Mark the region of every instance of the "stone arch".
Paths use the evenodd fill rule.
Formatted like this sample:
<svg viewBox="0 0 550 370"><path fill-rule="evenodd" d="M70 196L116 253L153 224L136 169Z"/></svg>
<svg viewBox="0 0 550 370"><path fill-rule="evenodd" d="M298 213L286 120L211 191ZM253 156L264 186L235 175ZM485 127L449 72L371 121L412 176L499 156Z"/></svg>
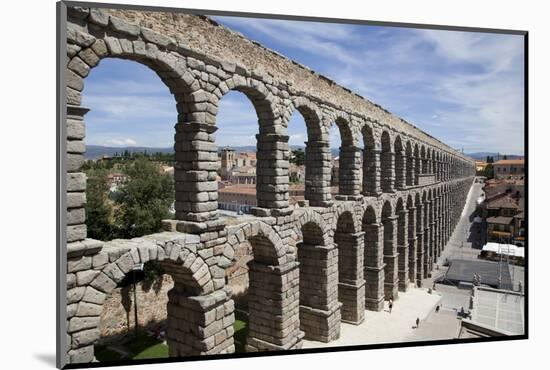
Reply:
<svg viewBox="0 0 550 370"><path fill-rule="evenodd" d="M104 24L95 24L87 30L88 20L83 20L83 27L78 27L69 22L67 29L68 58L66 66L66 73L68 161L67 172L74 178L83 178L85 174L81 173L82 155L85 147L84 138L85 127L84 115L88 112L87 108L81 106L81 96L85 86L84 81L91 71L104 59L109 58L124 59L139 63L149 68L158 75L174 97L174 103L179 114L173 121L185 122L193 112L186 108L194 104L196 96L194 94L200 87L194 76L186 66L185 59L170 48L170 44L160 43L147 39L146 35L150 36L150 31L128 24L124 21L115 17L109 16L98 10L98 14L102 14L105 20ZM83 240L86 236L86 231L83 226L68 226L70 235L75 237L72 241ZM180 196L176 193L176 218L184 218L186 213L182 208ZM129 28L134 29L133 34L117 31L116 28L124 29ZM178 146L176 145L176 156L178 156ZM178 129L176 124L176 137Z"/></svg>
<svg viewBox="0 0 550 370"><path fill-rule="evenodd" d="M312 210L305 210L296 220L294 228L299 241L304 242L305 239L308 244L311 240L319 245L329 245L330 243L329 237L328 235L329 227L328 227L320 214ZM310 238L304 237L304 230L310 231L310 235L313 235ZM307 225L306 229L304 227Z"/></svg>
<svg viewBox="0 0 550 370"><path fill-rule="evenodd" d="M408 270L409 264L409 255L408 232L408 211L404 200L400 196L397 200L395 208L395 214L397 218L397 226L396 230L397 236L398 269L398 287L400 291L405 291L408 289L409 281L409 274Z"/></svg>
<svg viewBox="0 0 550 370"><path fill-rule="evenodd" d="M341 136L342 146L357 146L358 141L354 134L353 129L351 124L351 120L349 115L342 112L337 111L331 113L329 125L335 124L337 126Z"/></svg>
<svg viewBox="0 0 550 370"><path fill-rule="evenodd" d="M269 90L263 82L254 79L250 77L244 77L238 74L235 74L220 83L219 94L214 93L212 98L216 107L218 107L221 100L228 93L232 91L237 91L243 93L253 105L258 118L259 130L259 134L283 134L282 123L280 117L281 114L277 105L277 99Z"/></svg>
<svg viewBox="0 0 550 370"><path fill-rule="evenodd" d="M338 285L338 250L333 243L327 240L327 230L320 215L315 212L306 212L297 220L302 236L302 242L297 244L298 263L300 263L299 276L300 329L304 332L307 339L327 342L339 338L341 313L337 295Z"/></svg>
<svg viewBox="0 0 550 370"><path fill-rule="evenodd" d="M371 205L367 205L362 218L362 228L365 233L364 240L364 274L366 283L365 286L365 305L368 310L379 311L383 309L384 292L383 243L383 227L378 218L375 208Z"/></svg>
<svg viewBox="0 0 550 370"><path fill-rule="evenodd" d="M233 259L235 250L237 246L245 241L251 242L254 255L258 262L269 265L278 266L284 265L286 261L286 255L290 253L287 243L284 243L274 229L263 221L256 221L246 224L244 224L238 228L232 228L228 235L228 240L223 254L229 259ZM250 241L260 241L254 244Z"/></svg>
<svg viewBox="0 0 550 370"><path fill-rule="evenodd" d="M414 143L414 150L413 154L414 158L414 171L415 169L414 176L414 185L419 185L419 176L422 172L422 164L423 164L421 156L420 148L418 143Z"/></svg>
<svg viewBox="0 0 550 370"><path fill-rule="evenodd" d="M427 174L428 172L428 164L426 146L423 144L421 144L420 149L420 155L422 163L421 167L422 169L422 174Z"/></svg>
<svg viewBox="0 0 550 370"><path fill-rule="evenodd" d="M258 120L259 131L257 135L256 190L257 206L261 209L288 209L289 205L288 190L288 181L280 182L282 172L288 174L288 164L281 163L288 160L288 136L286 130L281 121L280 112L277 106L277 99L261 81L236 74L220 83L221 97L215 96L214 100L217 107L224 95L231 91L239 91L247 97L254 107ZM258 215L262 215L266 212L257 212ZM272 186L275 182L278 186ZM278 176L279 180L275 181Z"/></svg>
<svg viewBox="0 0 550 370"><path fill-rule="evenodd" d="M413 150L413 145L411 144L411 140L407 140L405 148L406 167L405 172L405 184L408 188L415 185L415 162Z"/></svg>
<svg viewBox="0 0 550 370"><path fill-rule="evenodd" d="M299 315L298 298L299 284L298 263L291 257L289 249L272 227L261 221L255 221L231 230L226 247L234 250L237 245L245 241L251 244L254 258L248 263L249 275L248 304L249 329L246 344L246 351L258 351L281 350L287 346L294 347L301 340L302 335L299 329ZM290 319L291 324L286 330L282 329L283 323L288 323ZM280 300L282 295L287 296L287 300Z"/></svg>
<svg viewBox="0 0 550 370"><path fill-rule="evenodd" d="M441 151L438 151L437 154L437 181L443 181L443 157Z"/></svg>
<svg viewBox="0 0 550 370"><path fill-rule="evenodd" d="M417 257L418 253L417 242L417 236L416 221L417 221L415 201L415 193L408 193L406 200L406 204L405 206L408 213L407 216L407 222L408 252L408 274L409 282L416 284L417 276Z"/></svg>
<svg viewBox="0 0 550 370"><path fill-rule="evenodd" d="M316 105L304 97L297 97L291 102L286 114L285 127L288 123L294 111L298 111L304 119L306 125L307 137L305 152L305 191L304 195L310 206L327 206L331 203L330 180L330 147L328 131L323 125L323 115Z"/></svg>
<svg viewBox="0 0 550 370"><path fill-rule="evenodd" d="M428 187L425 192L423 197L425 214L424 215L425 228L424 230L425 234L424 251L425 255L424 264L424 276L429 277L431 273L431 267L433 263L433 245L434 241L433 224L433 192L432 187Z"/></svg>
<svg viewBox="0 0 550 370"><path fill-rule="evenodd" d="M394 180L395 176L394 157L395 154L392 149L392 140L390 135L388 131L384 130L381 135L381 180L380 180L382 191L385 193L389 193L394 192Z"/></svg>
<svg viewBox="0 0 550 370"><path fill-rule="evenodd" d="M339 149L339 166L338 175L339 195L341 200L356 199L361 191L361 149L357 146L358 141L354 134L349 116L340 112L332 113L331 121L338 127L341 139L341 145Z"/></svg>
<svg viewBox="0 0 550 370"><path fill-rule="evenodd" d="M406 161L405 146L402 141L401 137L398 133L395 138L394 144L395 162L395 188L398 190L404 190L406 185Z"/></svg>
<svg viewBox="0 0 550 370"><path fill-rule="evenodd" d="M365 124L362 128L362 133L364 146L363 155L363 194L369 196L378 196L381 194L380 183L380 148L375 138L375 134L373 129L369 124Z"/></svg>
<svg viewBox="0 0 550 370"><path fill-rule="evenodd" d="M136 265L153 261L158 262L166 273L172 276L175 285L168 293L168 318L173 324L168 326L167 337L170 356L184 356L206 354L205 344L232 325L232 309L229 296L223 291L214 287L212 271L206 263L183 238L155 234L150 236L128 240L118 240L106 243L101 251L93 256L96 267L87 271L80 271L89 282L82 289L82 296L74 305L74 315L69 320L68 332L71 337L72 350L68 354L71 360L83 360L82 355L89 351L93 360L93 345L99 338L99 318L106 298ZM217 345L210 347L211 353L225 353L233 351L233 338L224 337ZM212 330L201 332L198 328L213 324ZM72 294L70 290L67 297L71 298Z"/></svg>
<svg viewBox="0 0 550 370"><path fill-rule="evenodd" d="M395 215L391 202L388 200L383 203L381 214L381 218L383 226L383 237L384 243L383 250L385 267L384 290L384 295L386 300L392 299L395 300L398 296L398 278L397 243L397 218Z"/></svg>
<svg viewBox="0 0 550 370"><path fill-rule="evenodd" d="M365 295L363 263L364 255L363 247L364 243L364 233L358 232L355 218L353 210L345 210L337 215L336 230L334 236L334 242L338 249L338 301L342 303L341 313L343 321L355 324L361 323L364 319Z"/></svg>
<svg viewBox="0 0 550 370"><path fill-rule="evenodd" d="M429 146L426 147L426 152L427 174L432 174L433 172L433 156L432 158L433 151L431 147Z"/></svg>
<svg viewBox="0 0 550 370"><path fill-rule="evenodd" d="M336 205L333 209L334 214L332 222L334 226L334 232L337 230L338 221L342 214L346 213L350 213L352 216L353 223L352 233L356 233L361 232L361 222L358 218L355 211L353 204L348 202L341 202ZM350 229L346 227L346 230Z"/></svg>
<svg viewBox="0 0 550 370"><path fill-rule="evenodd" d="M424 230L425 220L425 214L426 214L424 205L425 201L425 191L423 190L416 193L415 198L416 214L417 216L416 221L417 247L417 278L416 280L417 286L422 287L422 281L425 277L424 272L424 262L425 254L424 250L425 236Z"/></svg>

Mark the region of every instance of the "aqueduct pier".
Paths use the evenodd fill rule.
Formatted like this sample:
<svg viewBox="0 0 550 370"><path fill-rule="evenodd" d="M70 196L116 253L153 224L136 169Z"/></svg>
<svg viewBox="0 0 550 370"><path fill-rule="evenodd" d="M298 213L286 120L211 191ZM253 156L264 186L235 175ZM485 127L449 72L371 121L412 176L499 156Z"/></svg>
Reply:
<svg viewBox="0 0 550 370"><path fill-rule="evenodd" d="M167 339L171 356L233 353L234 304L225 281L225 269L234 263L234 248L247 240L253 247L253 259L249 264L249 318L248 351L299 349L303 338L328 342L339 337L341 321L357 324L364 320L364 310L382 310L384 300L395 299L413 283L420 287L449 238L460 215L475 172L474 161L389 112L323 76L201 16L122 10L68 8L66 78L67 110L66 132L67 246L67 309L66 362L71 363L94 361L94 344L99 338L98 324L104 300L135 264L158 260L175 281L169 294ZM144 64L156 72L174 96L178 114L175 126L175 220L164 221L165 232L129 240L98 241L87 238L85 207L86 175L81 171L85 149L85 109L80 102L86 76L104 58L124 58ZM217 215L216 115L221 98L231 90L241 91L250 99L258 115L257 154L257 202L255 220L227 228ZM306 207L296 208L288 206L289 169L288 121L295 110L302 114L307 125L306 162ZM336 124L341 134L339 192L333 199L330 193L331 157L328 135L331 124Z"/></svg>

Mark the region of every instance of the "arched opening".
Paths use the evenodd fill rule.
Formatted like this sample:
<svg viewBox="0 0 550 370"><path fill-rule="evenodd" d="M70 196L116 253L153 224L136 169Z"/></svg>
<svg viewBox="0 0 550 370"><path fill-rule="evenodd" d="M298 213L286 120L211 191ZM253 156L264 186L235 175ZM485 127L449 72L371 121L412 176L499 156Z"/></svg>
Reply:
<svg viewBox="0 0 550 370"><path fill-rule="evenodd" d="M258 165L257 138L259 120L254 105L245 93L233 90L226 93L219 102L216 118L216 140L212 147L217 147L216 152L217 169L214 190L203 193L204 202L217 201L220 217L230 223L236 222L244 214L250 214L258 206L257 179L261 178L258 174L259 169ZM207 176L214 176L214 174L204 174Z"/></svg>
<svg viewBox="0 0 550 370"><path fill-rule="evenodd" d="M334 240L338 249L338 301L342 303L341 313L343 321L355 324L361 323L364 319L365 299L365 295L363 263L364 253L363 249L364 245L364 233L356 233L352 212L344 211L338 218L334 236Z"/></svg>
<svg viewBox="0 0 550 370"><path fill-rule="evenodd" d="M387 201L383 204L381 218L383 226L383 248L385 268L384 289L384 295L386 300L392 299L395 300L398 296L398 263L397 240L397 218L393 212L391 203Z"/></svg>
<svg viewBox="0 0 550 370"><path fill-rule="evenodd" d="M382 224L378 222L374 208L372 206L368 206L362 218L362 229L365 233L364 240L364 274L366 282L365 287L365 302L367 310L378 311L382 311L384 304L384 270L383 266L384 260L384 250L383 246L384 242L383 228Z"/></svg>
<svg viewBox="0 0 550 370"><path fill-rule="evenodd" d="M173 144L173 125L177 118L176 104L168 88L150 67L134 61L114 58L105 58L86 77L86 87L82 92L82 103L90 108L86 118L86 148L83 141L71 139L68 143L68 152L86 152L84 161L80 169L86 177L86 204L72 204L69 213L69 225L86 222L88 237L103 241L119 238L131 238L158 232L162 229L162 220L175 217L174 159ZM69 197L77 198L78 193L70 193Z"/></svg>
<svg viewBox="0 0 550 370"><path fill-rule="evenodd" d="M328 206L331 202L330 182L331 174L330 161L331 157L329 141L327 135L323 130L321 124L321 117L315 106L308 102L298 100L294 103L295 109L288 123L288 131L290 150L290 157L289 176L291 181L290 186L290 199L292 204L300 206L306 205L315 206Z"/></svg>
<svg viewBox="0 0 550 370"><path fill-rule="evenodd" d="M322 228L315 221L308 221L301 228L303 240L297 244L298 260L300 264L299 275L300 328L305 334L305 339L327 342L338 338L340 334L340 326L341 316L340 309L341 303L338 302L338 249L333 245L326 245L324 239Z"/></svg>
<svg viewBox="0 0 550 370"><path fill-rule="evenodd" d="M410 187L415 185L415 177L416 173L415 164L415 159L413 155L413 148L409 139L406 144L405 152L406 164L406 187Z"/></svg>
<svg viewBox="0 0 550 370"><path fill-rule="evenodd" d="M380 164L380 149L376 144L374 133L371 127L365 125L362 130L364 147L363 154L363 194L369 196L377 196L381 194L380 183L380 174L379 170Z"/></svg>
<svg viewBox="0 0 550 370"><path fill-rule="evenodd" d="M237 338L242 349L248 352L267 351L289 349L294 349L300 342L303 336L299 331L299 277L298 264L293 261L286 261L286 257L281 254L282 245L275 245L281 240L271 240L262 234L247 238L252 248L253 259L248 262L249 285L248 290L248 329Z"/></svg>
<svg viewBox="0 0 550 370"><path fill-rule="evenodd" d="M232 350L233 339L225 335L232 324L233 310L230 299L222 289L214 293L213 281L207 264L178 240L169 240L161 234L155 234L144 238L137 238L127 241L119 239L106 243L105 249L94 256L97 266L92 270L81 270L76 273L86 283L84 294L80 301L72 303L74 298L67 299L74 308L68 307L70 319L68 329L72 342L78 349L69 354L75 362L83 362L80 356L85 349L96 347L95 357L100 361L113 361L125 359L144 359L198 355ZM219 337L215 345L208 346L212 337ZM206 306L199 303L209 299L211 304ZM73 296L69 289L68 297ZM74 269L70 262L69 269ZM201 327L209 330L200 331Z"/></svg>
<svg viewBox="0 0 550 370"><path fill-rule="evenodd" d="M392 150L392 145L390 136L387 131L383 131L381 139L381 185L382 191L386 193L390 193L394 191L394 183L395 173L394 158L395 154Z"/></svg>
<svg viewBox="0 0 550 370"><path fill-rule="evenodd" d="M424 174L428 174L429 169L428 168L428 162L427 157L426 148L422 143L420 150L420 155L422 163L421 167L422 171L421 173Z"/></svg>
<svg viewBox="0 0 550 370"><path fill-rule="evenodd" d="M437 259L440 257L444 246L443 241L443 200L442 187L438 187L437 192L437 196L436 221L437 229L436 233L437 239L437 253L433 263L437 263Z"/></svg>
<svg viewBox="0 0 550 370"><path fill-rule="evenodd" d="M220 146L225 141L241 142L239 151L223 150L218 156L212 157L206 153L202 158L221 163L220 174L206 172L208 177L203 186L215 189L212 193L197 202L196 207L207 212L223 200L224 207L234 209L239 213L249 212L261 216L269 214L270 209L289 209L288 186L288 136L282 134L283 128L275 123L274 109L261 86L248 86L246 80L237 76L228 84L235 86L222 96L218 104L219 111L216 116L216 129L223 129L217 133L216 145ZM231 188L225 189L224 185L209 179L224 174ZM219 193L219 201L211 200L215 196ZM252 122L243 124L242 120L251 120ZM258 122L256 128L252 127L254 121ZM209 140L214 139L213 135L208 135ZM227 130L232 134L222 135ZM249 108L252 103L254 111ZM218 187L223 188L218 193ZM255 112L255 116L249 112ZM275 182L278 186L272 186Z"/></svg>
<svg viewBox="0 0 550 370"><path fill-rule="evenodd" d="M417 273L417 254L418 254L416 226L416 207L415 207L413 195L409 194L407 198L406 208L408 212L407 217L407 224L408 246L408 272L409 282L414 284L416 287Z"/></svg>
<svg viewBox="0 0 550 370"><path fill-rule="evenodd" d="M135 273L128 273L105 298L99 318L99 339L94 345L94 354L97 361L102 362L130 359L163 358L169 357L169 348L165 343L167 330L167 308L169 304L168 294L174 287L174 281L171 275L165 271L163 263L155 261L145 263L143 269ZM85 304L81 303L81 310L87 309L89 315L98 307L89 302Z"/></svg>
<svg viewBox="0 0 550 370"><path fill-rule="evenodd" d="M338 186L337 193L342 200L353 199L361 193L361 150L357 147L353 138L350 123L342 117L338 117L330 128L330 136L331 148L338 148L338 156L334 158L334 152L332 161L333 169L332 175L333 181L337 178L335 182ZM334 172L337 167L337 173Z"/></svg>
<svg viewBox="0 0 550 370"><path fill-rule="evenodd" d="M234 303L235 311L235 321L233 329L234 333L233 335L235 348L235 353L241 353L246 352L246 344L250 319L249 318L249 302L250 298L249 291L250 285L249 262L254 260L253 248L249 240L245 240L232 247L233 251L232 263L225 269L225 285L230 288L232 293L231 297Z"/></svg>
<svg viewBox="0 0 550 370"><path fill-rule="evenodd" d="M441 176L441 160L440 153L441 152L437 151L435 153L435 167L436 181L441 181L442 177Z"/></svg>
<svg viewBox="0 0 550 370"><path fill-rule="evenodd" d="M398 264L398 284L399 290L404 292L407 291L409 283L409 274L408 270L409 266L409 254L408 231L408 212L404 205L403 199L399 198L397 202L395 213L397 217L397 242Z"/></svg>
<svg viewBox="0 0 550 370"><path fill-rule="evenodd" d="M414 148L414 164L415 162L414 171L414 185L419 185L419 176L422 172L422 165L421 156L419 148L419 144L415 143Z"/></svg>
<svg viewBox="0 0 550 370"><path fill-rule="evenodd" d="M433 160L432 156L433 152L431 148L429 147L427 147L426 152L426 157L427 171L426 173L431 175L431 174L435 173L433 171Z"/></svg>
<svg viewBox="0 0 550 370"><path fill-rule="evenodd" d="M399 135L397 135L395 139L394 147L395 155L395 187L397 190L401 190L405 189L406 181L406 174L407 166L405 152L405 148Z"/></svg>
<svg viewBox="0 0 550 370"><path fill-rule="evenodd" d="M430 197L428 192L424 191L422 196L423 210L423 225L424 229L423 242L424 261L423 270L423 278L429 277L430 269L430 251L429 251L431 239L431 228L430 221L431 223L430 210Z"/></svg>
<svg viewBox="0 0 550 370"><path fill-rule="evenodd" d="M418 192L415 197L416 213L416 224L417 246L417 254L416 267L417 273L416 282L418 287L422 287L422 281L424 278L424 237L425 239L424 230L424 215L425 213L422 200L420 195Z"/></svg>

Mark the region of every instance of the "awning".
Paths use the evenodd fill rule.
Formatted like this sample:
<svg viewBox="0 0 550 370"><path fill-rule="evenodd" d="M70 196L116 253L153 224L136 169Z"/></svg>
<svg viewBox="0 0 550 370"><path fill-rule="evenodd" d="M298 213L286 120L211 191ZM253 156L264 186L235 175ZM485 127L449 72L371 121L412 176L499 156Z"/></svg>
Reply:
<svg viewBox="0 0 550 370"><path fill-rule="evenodd" d="M493 252L493 253L506 255L514 257L519 257L524 258L524 248L511 244L503 244L490 242L485 245L482 249L482 251L487 252Z"/></svg>

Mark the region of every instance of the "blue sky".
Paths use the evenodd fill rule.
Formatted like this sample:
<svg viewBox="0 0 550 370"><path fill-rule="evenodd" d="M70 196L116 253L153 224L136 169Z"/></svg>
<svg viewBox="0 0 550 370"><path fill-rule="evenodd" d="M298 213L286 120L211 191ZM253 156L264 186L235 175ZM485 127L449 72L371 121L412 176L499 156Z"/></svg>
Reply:
<svg viewBox="0 0 550 370"><path fill-rule="evenodd" d="M524 58L522 36L356 25L317 23L231 17L214 17L217 21L274 50L309 67L391 111L453 147L467 152L490 151L505 153L523 154ZM87 143L117 146L144 146L167 147L173 144L173 128L176 118L174 99L155 73L146 67L133 62L107 59L94 68L86 80L83 104L91 109L87 116ZM251 103L239 92L231 92L222 98L217 120L219 128L217 138L218 145L254 145L257 131L257 119ZM290 144L301 146L306 139L305 124L300 114L294 113L289 126ZM331 147L340 146L338 131L334 125L331 134Z"/></svg>

